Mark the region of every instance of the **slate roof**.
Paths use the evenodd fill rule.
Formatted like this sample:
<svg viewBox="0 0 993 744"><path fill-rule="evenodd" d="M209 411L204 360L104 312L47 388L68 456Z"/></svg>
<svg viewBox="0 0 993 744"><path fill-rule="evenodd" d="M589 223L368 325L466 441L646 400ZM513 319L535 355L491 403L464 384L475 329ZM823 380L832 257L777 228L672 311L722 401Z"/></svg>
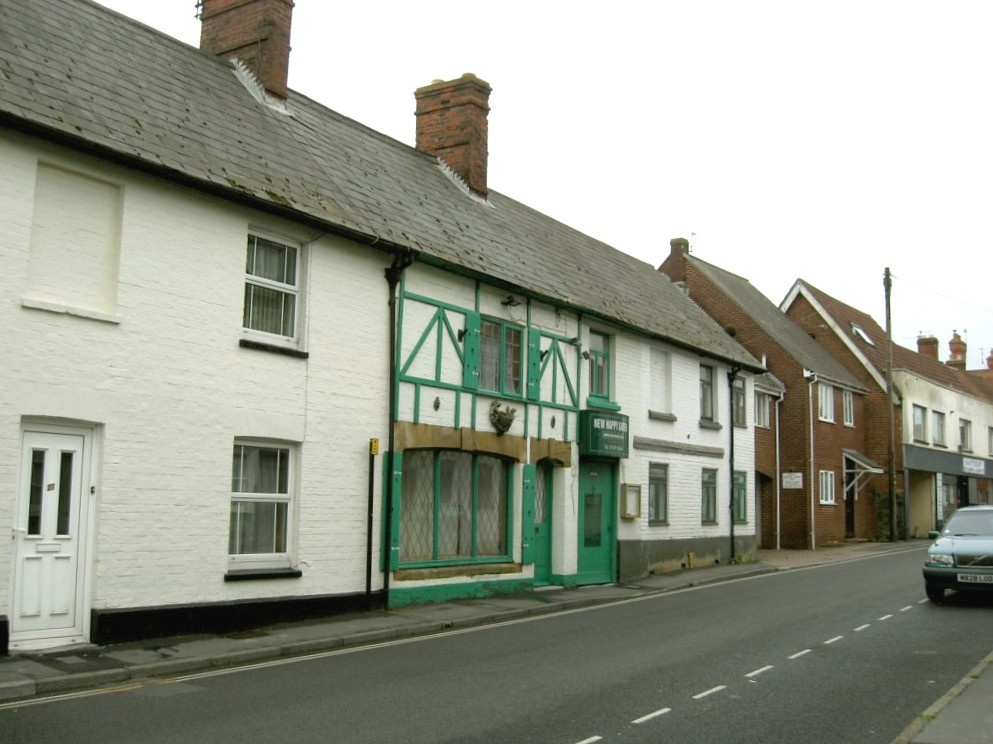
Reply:
<svg viewBox="0 0 993 744"><path fill-rule="evenodd" d="M729 299L754 321L773 342L777 344L800 365L825 379L856 391L867 392L863 384L842 364L746 279L700 259L692 254L685 254L684 259L690 263Z"/></svg>
<svg viewBox="0 0 993 744"><path fill-rule="evenodd" d="M0 124L86 151L200 189L266 209L381 247L413 249L421 259L436 262L603 318L681 346L760 372L757 361L663 276L648 265L491 189L486 205L468 196L442 171L435 158L374 131L291 90L284 115L257 102L234 73L234 66L87 0L0 0Z"/></svg>
<svg viewBox="0 0 993 744"><path fill-rule="evenodd" d="M885 330L869 315L838 300L803 280L798 280L797 285L812 296L824 309L838 326L861 351L880 375L885 376L887 361ZM894 369L905 370L945 387L986 400L993 400L993 383L976 374L968 373L950 366L937 359L898 345L892 344L892 364ZM857 324L874 343L868 343L853 330L853 324Z"/></svg>

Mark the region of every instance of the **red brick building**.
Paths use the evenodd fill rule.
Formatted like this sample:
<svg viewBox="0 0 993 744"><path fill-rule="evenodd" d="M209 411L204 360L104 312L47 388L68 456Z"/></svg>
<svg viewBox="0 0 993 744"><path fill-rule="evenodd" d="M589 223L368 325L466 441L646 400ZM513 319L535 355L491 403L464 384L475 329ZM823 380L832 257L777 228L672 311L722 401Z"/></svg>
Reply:
<svg viewBox="0 0 993 744"><path fill-rule="evenodd" d="M760 491L762 548L816 548L830 541L841 542L848 538L872 539L876 532L875 508L863 489L867 473L882 471L865 453L867 432L865 397L869 391L865 384L745 279L692 256L685 238L671 240L671 253L659 269L685 288L690 297L766 366L773 381L783 392L778 398L756 385L756 482Z"/></svg>

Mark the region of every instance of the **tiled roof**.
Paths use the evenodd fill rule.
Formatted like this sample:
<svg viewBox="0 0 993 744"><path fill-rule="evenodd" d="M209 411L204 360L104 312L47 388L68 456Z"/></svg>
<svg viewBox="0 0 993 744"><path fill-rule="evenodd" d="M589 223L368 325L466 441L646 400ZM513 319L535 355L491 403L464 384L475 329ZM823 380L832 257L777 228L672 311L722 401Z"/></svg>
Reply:
<svg viewBox="0 0 993 744"><path fill-rule="evenodd" d="M871 316L836 299L802 279L797 283L816 300L866 357L880 375L885 375L887 364L886 332ZM917 351L892 344L892 368L905 370L945 387L988 400L993 400L993 384L978 375L967 373ZM872 342L871 344L852 329L857 325Z"/></svg>
<svg viewBox="0 0 993 744"><path fill-rule="evenodd" d="M232 65L86 0L0 0L0 124L88 151L190 185L382 246L413 248L421 257L586 312L714 357L758 369L757 361L663 276L648 265L492 190L486 204L468 196L441 170L435 158L378 133L291 90L283 114L257 102L234 73Z"/></svg>
<svg viewBox="0 0 993 744"><path fill-rule="evenodd" d="M685 259L690 263L757 324L769 338L773 340L800 365L824 378L857 391L865 391L864 385L842 364L746 279L700 259L691 254L686 254Z"/></svg>

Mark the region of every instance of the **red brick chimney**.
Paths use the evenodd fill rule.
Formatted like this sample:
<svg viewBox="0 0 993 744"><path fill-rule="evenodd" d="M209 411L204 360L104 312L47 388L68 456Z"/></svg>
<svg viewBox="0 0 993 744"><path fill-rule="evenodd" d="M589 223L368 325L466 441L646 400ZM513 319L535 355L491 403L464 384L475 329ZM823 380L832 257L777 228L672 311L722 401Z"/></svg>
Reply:
<svg viewBox="0 0 993 744"><path fill-rule="evenodd" d="M419 150L438 156L476 192L483 195L487 194L488 122L490 85L471 73L464 73L461 78L451 81L436 81L415 91L416 107L416 146Z"/></svg>
<svg viewBox="0 0 993 744"><path fill-rule="evenodd" d="M238 59L253 73L268 92L282 99L287 97L288 66L290 50L290 32L293 0L200 0L201 39L200 49L230 59Z"/></svg>
<svg viewBox="0 0 993 744"><path fill-rule="evenodd" d="M953 331L953 336L949 344L950 356L946 364L957 369L965 370L966 366L966 355L967 345L956 331Z"/></svg>
<svg viewBox="0 0 993 744"><path fill-rule="evenodd" d="M677 283L685 282L685 257L689 252L689 242L686 238L679 237L670 239L670 254L663 263L657 270L666 273L670 280Z"/></svg>
<svg viewBox="0 0 993 744"><path fill-rule="evenodd" d="M932 335L922 335L917 338L918 353L925 356L937 360L939 359L939 342L938 338Z"/></svg>

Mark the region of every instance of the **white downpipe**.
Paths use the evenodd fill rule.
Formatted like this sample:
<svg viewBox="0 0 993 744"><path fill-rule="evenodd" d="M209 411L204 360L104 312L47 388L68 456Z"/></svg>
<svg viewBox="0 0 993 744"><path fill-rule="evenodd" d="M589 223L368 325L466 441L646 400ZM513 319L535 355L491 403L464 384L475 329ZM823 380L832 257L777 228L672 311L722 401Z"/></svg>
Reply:
<svg viewBox="0 0 993 744"><path fill-rule="evenodd" d="M815 484L814 477L815 473L814 444L814 429L813 396L812 392L814 383L819 381L816 374L811 373L811 377L808 383L808 405L809 427L810 471L810 526L811 550L816 549L815 512Z"/></svg>
<svg viewBox="0 0 993 744"><path fill-rule="evenodd" d="M781 427L781 406L786 392L782 392L776 402L776 424L775 447L776 454L775 459L776 487L776 550L781 550L781 509L782 493L781 480L782 476L781 459L781 443L780 439Z"/></svg>

